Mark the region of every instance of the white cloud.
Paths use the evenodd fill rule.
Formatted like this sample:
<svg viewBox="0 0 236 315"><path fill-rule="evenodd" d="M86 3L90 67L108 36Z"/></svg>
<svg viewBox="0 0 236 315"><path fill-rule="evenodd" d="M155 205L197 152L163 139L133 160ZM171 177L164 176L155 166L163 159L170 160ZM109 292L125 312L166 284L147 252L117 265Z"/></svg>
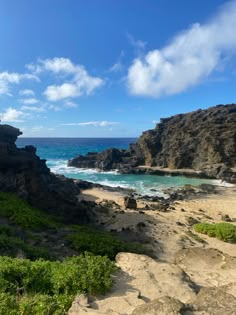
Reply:
<svg viewBox="0 0 236 315"><path fill-rule="evenodd" d="M122 65L121 61L118 61L118 62L114 64L110 67L109 72L119 72L123 69L123 65Z"/></svg>
<svg viewBox="0 0 236 315"><path fill-rule="evenodd" d="M0 73L0 95L2 94L11 95L10 90L10 85L13 84L18 84L23 80L32 80L39 81L39 79L36 75L27 73L23 74L17 73L10 73L6 71Z"/></svg>
<svg viewBox="0 0 236 315"><path fill-rule="evenodd" d="M82 95L89 95L97 88L103 85L103 80L97 77L92 77L87 74L86 70L80 68L70 83L64 83L61 85L54 85L48 86L44 93L45 97L46 96L49 101L57 101L62 100L68 98L78 97Z"/></svg>
<svg viewBox="0 0 236 315"><path fill-rule="evenodd" d="M88 122L72 123L68 123L62 124L60 125L67 126L89 126L100 127L104 127L111 126L119 124L119 122L100 121L90 121Z"/></svg>
<svg viewBox="0 0 236 315"><path fill-rule="evenodd" d="M53 104L45 104L46 107L51 110L57 111L61 111L61 108L60 107Z"/></svg>
<svg viewBox="0 0 236 315"><path fill-rule="evenodd" d="M22 119L27 115L23 112L10 107L4 113L0 113L0 120L3 122L21 122L23 121Z"/></svg>
<svg viewBox="0 0 236 315"><path fill-rule="evenodd" d="M30 64L26 65L27 69L33 72L34 73L39 74L44 71L50 71L54 73L75 73L76 71L77 66L72 63L70 59L61 57L54 57L56 58L41 60L43 59L38 59L38 63L34 64Z"/></svg>
<svg viewBox="0 0 236 315"><path fill-rule="evenodd" d="M198 84L202 81L220 66L222 66L224 58L236 53L236 39L235 35L236 23L236 1L226 4L215 18L203 25L195 24L175 37L168 45L160 49L149 51L143 58L139 57L134 60L128 71L127 83L130 94L157 97L179 93L189 88Z"/></svg>
<svg viewBox="0 0 236 315"><path fill-rule="evenodd" d="M147 42L145 42L141 40L136 40L131 34L127 33L127 37L130 44L135 48L137 53L139 53L143 51L145 49Z"/></svg>
<svg viewBox="0 0 236 315"><path fill-rule="evenodd" d="M31 104L35 104L39 102L37 99L33 98L29 98L25 99L20 99L19 101L24 104L30 105Z"/></svg>
<svg viewBox="0 0 236 315"><path fill-rule="evenodd" d="M40 62L44 70L49 71L51 71L55 73L63 73L61 72L68 73L76 73L77 71L77 67L81 67L81 66L73 64L70 59L61 57L61 58L56 57L52 59L41 60L41 62Z"/></svg>
<svg viewBox="0 0 236 315"><path fill-rule="evenodd" d="M66 102L65 100L64 106L68 108L77 108L78 106L79 105L74 102L67 100Z"/></svg>
<svg viewBox="0 0 236 315"><path fill-rule="evenodd" d="M51 59L39 60L36 65L32 64L26 67L36 74L38 74L44 71L50 72L56 75L70 75L71 78L65 82L59 85L52 85L48 86L44 92L44 94L49 101L58 101L69 98L78 97L82 95L88 95L92 93L96 89L104 84L104 81L100 78L89 75L84 66L78 64L74 64L70 59L66 58L58 58L56 57Z"/></svg>
<svg viewBox="0 0 236 315"><path fill-rule="evenodd" d="M29 89L23 89L25 90L20 90L19 93L20 95L25 96L34 96L35 94L33 90Z"/></svg>
<svg viewBox="0 0 236 315"><path fill-rule="evenodd" d="M25 111L38 112L44 112L45 110L45 108L43 107L29 106L23 106L22 105L21 110Z"/></svg>
<svg viewBox="0 0 236 315"><path fill-rule="evenodd" d="M44 93L44 94L50 102L51 101L57 101L71 97L76 97L81 95L82 94L79 89L77 89L76 85L71 83L65 83L61 85L54 85L48 86Z"/></svg>
<svg viewBox="0 0 236 315"><path fill-rule="evenodd" d="M122 63L122 58L123 58L125 54L123 50L122 50L117 61L110 67L109 72L119 72L123 70L124 66Z"/></svg>

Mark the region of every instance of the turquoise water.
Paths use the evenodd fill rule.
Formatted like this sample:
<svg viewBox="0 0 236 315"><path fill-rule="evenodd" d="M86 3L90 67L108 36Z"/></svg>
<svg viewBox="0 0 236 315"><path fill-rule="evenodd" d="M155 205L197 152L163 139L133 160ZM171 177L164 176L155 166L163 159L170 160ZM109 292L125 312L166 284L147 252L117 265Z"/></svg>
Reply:
<svg viewBox="0 0 236 315"><path fill-rule="evenodd" d="M134 143L137 139L133 138L19 138L17 141L17 147L23 147L26 145L34 145L37 149L37 155L47 160L47 164L51 171L58 174L62 174L70 178L81 179L114 187L120 186L126 188L131 188L137 191L138 193L148 195L161 195L162 190L171 187L175 187L182 186L186 184L197 185L204 183L215 183L215 181L205 179L189 178L181 176L177 176L173 177L169 176L145 175L127 175L119 174L115 171L111 172L99 172L93 169L80 169L67 166L67 161L79 154L85 154L90 151L94 151L99 152L107 148L113 147L126 149L130 143Z"/></svg>

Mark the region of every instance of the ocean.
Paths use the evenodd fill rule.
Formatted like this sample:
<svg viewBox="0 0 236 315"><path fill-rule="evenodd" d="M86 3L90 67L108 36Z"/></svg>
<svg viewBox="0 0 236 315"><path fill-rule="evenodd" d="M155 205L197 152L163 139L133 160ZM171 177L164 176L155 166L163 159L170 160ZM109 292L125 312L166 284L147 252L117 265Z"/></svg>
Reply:
<svg viewBox="0 0 236 315"><path fill-rule="evenodd" d="M55 174L62 174L67 177L72 178L86 180L92 182L115 187L119 186L126 188L132 188L138 193L145 195L163 195L162 190L171 187L180 187L186 184L197 185L204 183L216 183L216 181L205 179L190 178L182 176L174 176L176 177L167 176L147 175L119 174L115 171L107 172L100 172L93 169L80 169L67 166L67 161L79 154L85 154L88 152L100 152L105 149L113 147L117 148L126 149L130 143L135 143L137 139L135 138L24 138L20 137L15 144L19 147L23 147L27 145L34 145L37 149L37 155L41 158L47 160L47 165Z"/></svg>

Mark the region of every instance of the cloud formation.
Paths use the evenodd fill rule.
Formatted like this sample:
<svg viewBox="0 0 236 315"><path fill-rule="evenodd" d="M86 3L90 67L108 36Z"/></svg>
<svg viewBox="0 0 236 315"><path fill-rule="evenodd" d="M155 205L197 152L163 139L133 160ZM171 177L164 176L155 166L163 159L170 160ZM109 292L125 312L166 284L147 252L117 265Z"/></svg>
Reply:
<svg viewBox="0 0 236 315"><path fill-rule="evenodd" d="M118 122L102 121L91 121L87 122L73 123L66 123L61 125L66 126L89 126L100 127L104 127L111 126L119 124Z"/></svg>
<svg viewBox="0 0 236 315"><path fill-rule="evenodd" d="M77 97L84 95L89 95L96 89L102 86L105 82L100 78L89 75L84 66L77 64L72 63L71 59L65 58L58 58L56 57L51 59L39 60L37 64L27 65L27 68L35 74L39 74L45 71L51 72L55 75L61 75L65 80L65 76L71 75L70 79L60 85L52 85L48 86L44 92L44 94L49 101L59 101L65 99Z"/></svg>
<svg viewBox="0 0 236 315"><path fill-rule="evenodd" d="M184 91L191 87L200 83L222 64L225 58L236 53L236 38L235 34L236 24L236 0L226 4L216 16L206 24L195 24L172 39L168 45L160 49L150 51L143 57L139 57L134 60L128 71L127 84L130 93L134 95L141 95L153 97L160 97L166 95L176 94Z"/></svg>
<svg viewBox="0 0 236 315"><path fill-rule="evenodd" d="M25 99L20 99L20 102L24 104L30 105L33 104L31 105L38 103L39 101L37 99L33 98L27 98Z"/></svg>
<svg viewBox="0 0 236 315"><path fill-rule="evenodd" d="M19 93L20 95L25 96L34 96L35 94L33 90L27 89L23 89L25 90L20 90Z"/></svg>
<svg viewBox="0 0 236 315"><path fill-rule="evenodd" d="M21 110L25 111L34 112L44 112L45 110L45 109L42 105L41 107L39 106L35 107L37 106L23 106L22 105Z"/></svg>
<svg viewBox="0 0 236 315"><path fill-rule="evenodd" d="M10 107L4 113L0 113L0 120L3 122L22 122L24 117L27 115L25 113L21 111Z"/></svg>
<svg viewBox="0 0 236 315"><path fill-rule="evenodd" d="M30 80L39 81L39 77L34 74L27 73L23 74L17 73L16 72L10 73L6 71L0 73L0 95L11 95L10 90L10 85L13 84L19 84L21 81L26 80Z"/></svg>

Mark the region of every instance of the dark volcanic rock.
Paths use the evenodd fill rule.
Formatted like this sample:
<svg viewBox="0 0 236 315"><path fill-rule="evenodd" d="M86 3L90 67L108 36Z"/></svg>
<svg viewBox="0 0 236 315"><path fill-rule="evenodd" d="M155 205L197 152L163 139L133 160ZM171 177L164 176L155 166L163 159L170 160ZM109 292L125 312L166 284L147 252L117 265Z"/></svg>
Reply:
<svg viewBox="0 0 236 315"><path fill-rule="evenodd" d="M86 203L79 203L77 197L80 192L80 185L75 183L72 179L68 179L63 176L56 175L50 172L50 170L46 165L45 160L41 160L36 154L36 149L32 146L27 146L24 148L17 148L15 144L17 137L22 133L17 129L8 125L0 125L0 190L7 192L14 192L27 200L33 205L59 217L65 222L74 222L84 223L88 221L89 217L89 210Z"/></svg>
<svg viewBox="0 0 236 315"><path fill-rule="evenodd" d="M82 168L95 168L99 169L103 171L107 171L117 169L124 173L128 173L135 167L139 165L139 161L136 156L132 156L131 152L124 150L113 148L102 151L101 153L96 153L90 152L85 156L80 155L71 160L68 161L68 166L72 166Z"/></svg>
<svg viewBox="0 0 236 315"><path fill-rule="evenodd" d="M154 172L154 170L144 170L136 167L143 165L156 167L156 174L163 173L162 168L167 168L171 170L182 169L184 175L184 169L191 169L200 172L197 176L204 176L221 179L230 182L236 182L236 103L229 105L220 105L204 110L198 110L190 113L177 115L160 120L160 123L156 125L155 129L146 131L141 135L136 144L131 144L128 150L109 149L97 154L89 154L85 156L79 156L69 161L68 165L71 166L89 168L97 168L101 170L106 170L117 169L122 173L139 173L148 171Z"/></svg>
<svg viewBox="0 0 236 315"><path fill-rule="evenodd" d="M127 196L125 197L124 198L124 205L126 209L135 209L136 211L137 207L137 204L136 199L132 198L134 197Z"/></svg>

